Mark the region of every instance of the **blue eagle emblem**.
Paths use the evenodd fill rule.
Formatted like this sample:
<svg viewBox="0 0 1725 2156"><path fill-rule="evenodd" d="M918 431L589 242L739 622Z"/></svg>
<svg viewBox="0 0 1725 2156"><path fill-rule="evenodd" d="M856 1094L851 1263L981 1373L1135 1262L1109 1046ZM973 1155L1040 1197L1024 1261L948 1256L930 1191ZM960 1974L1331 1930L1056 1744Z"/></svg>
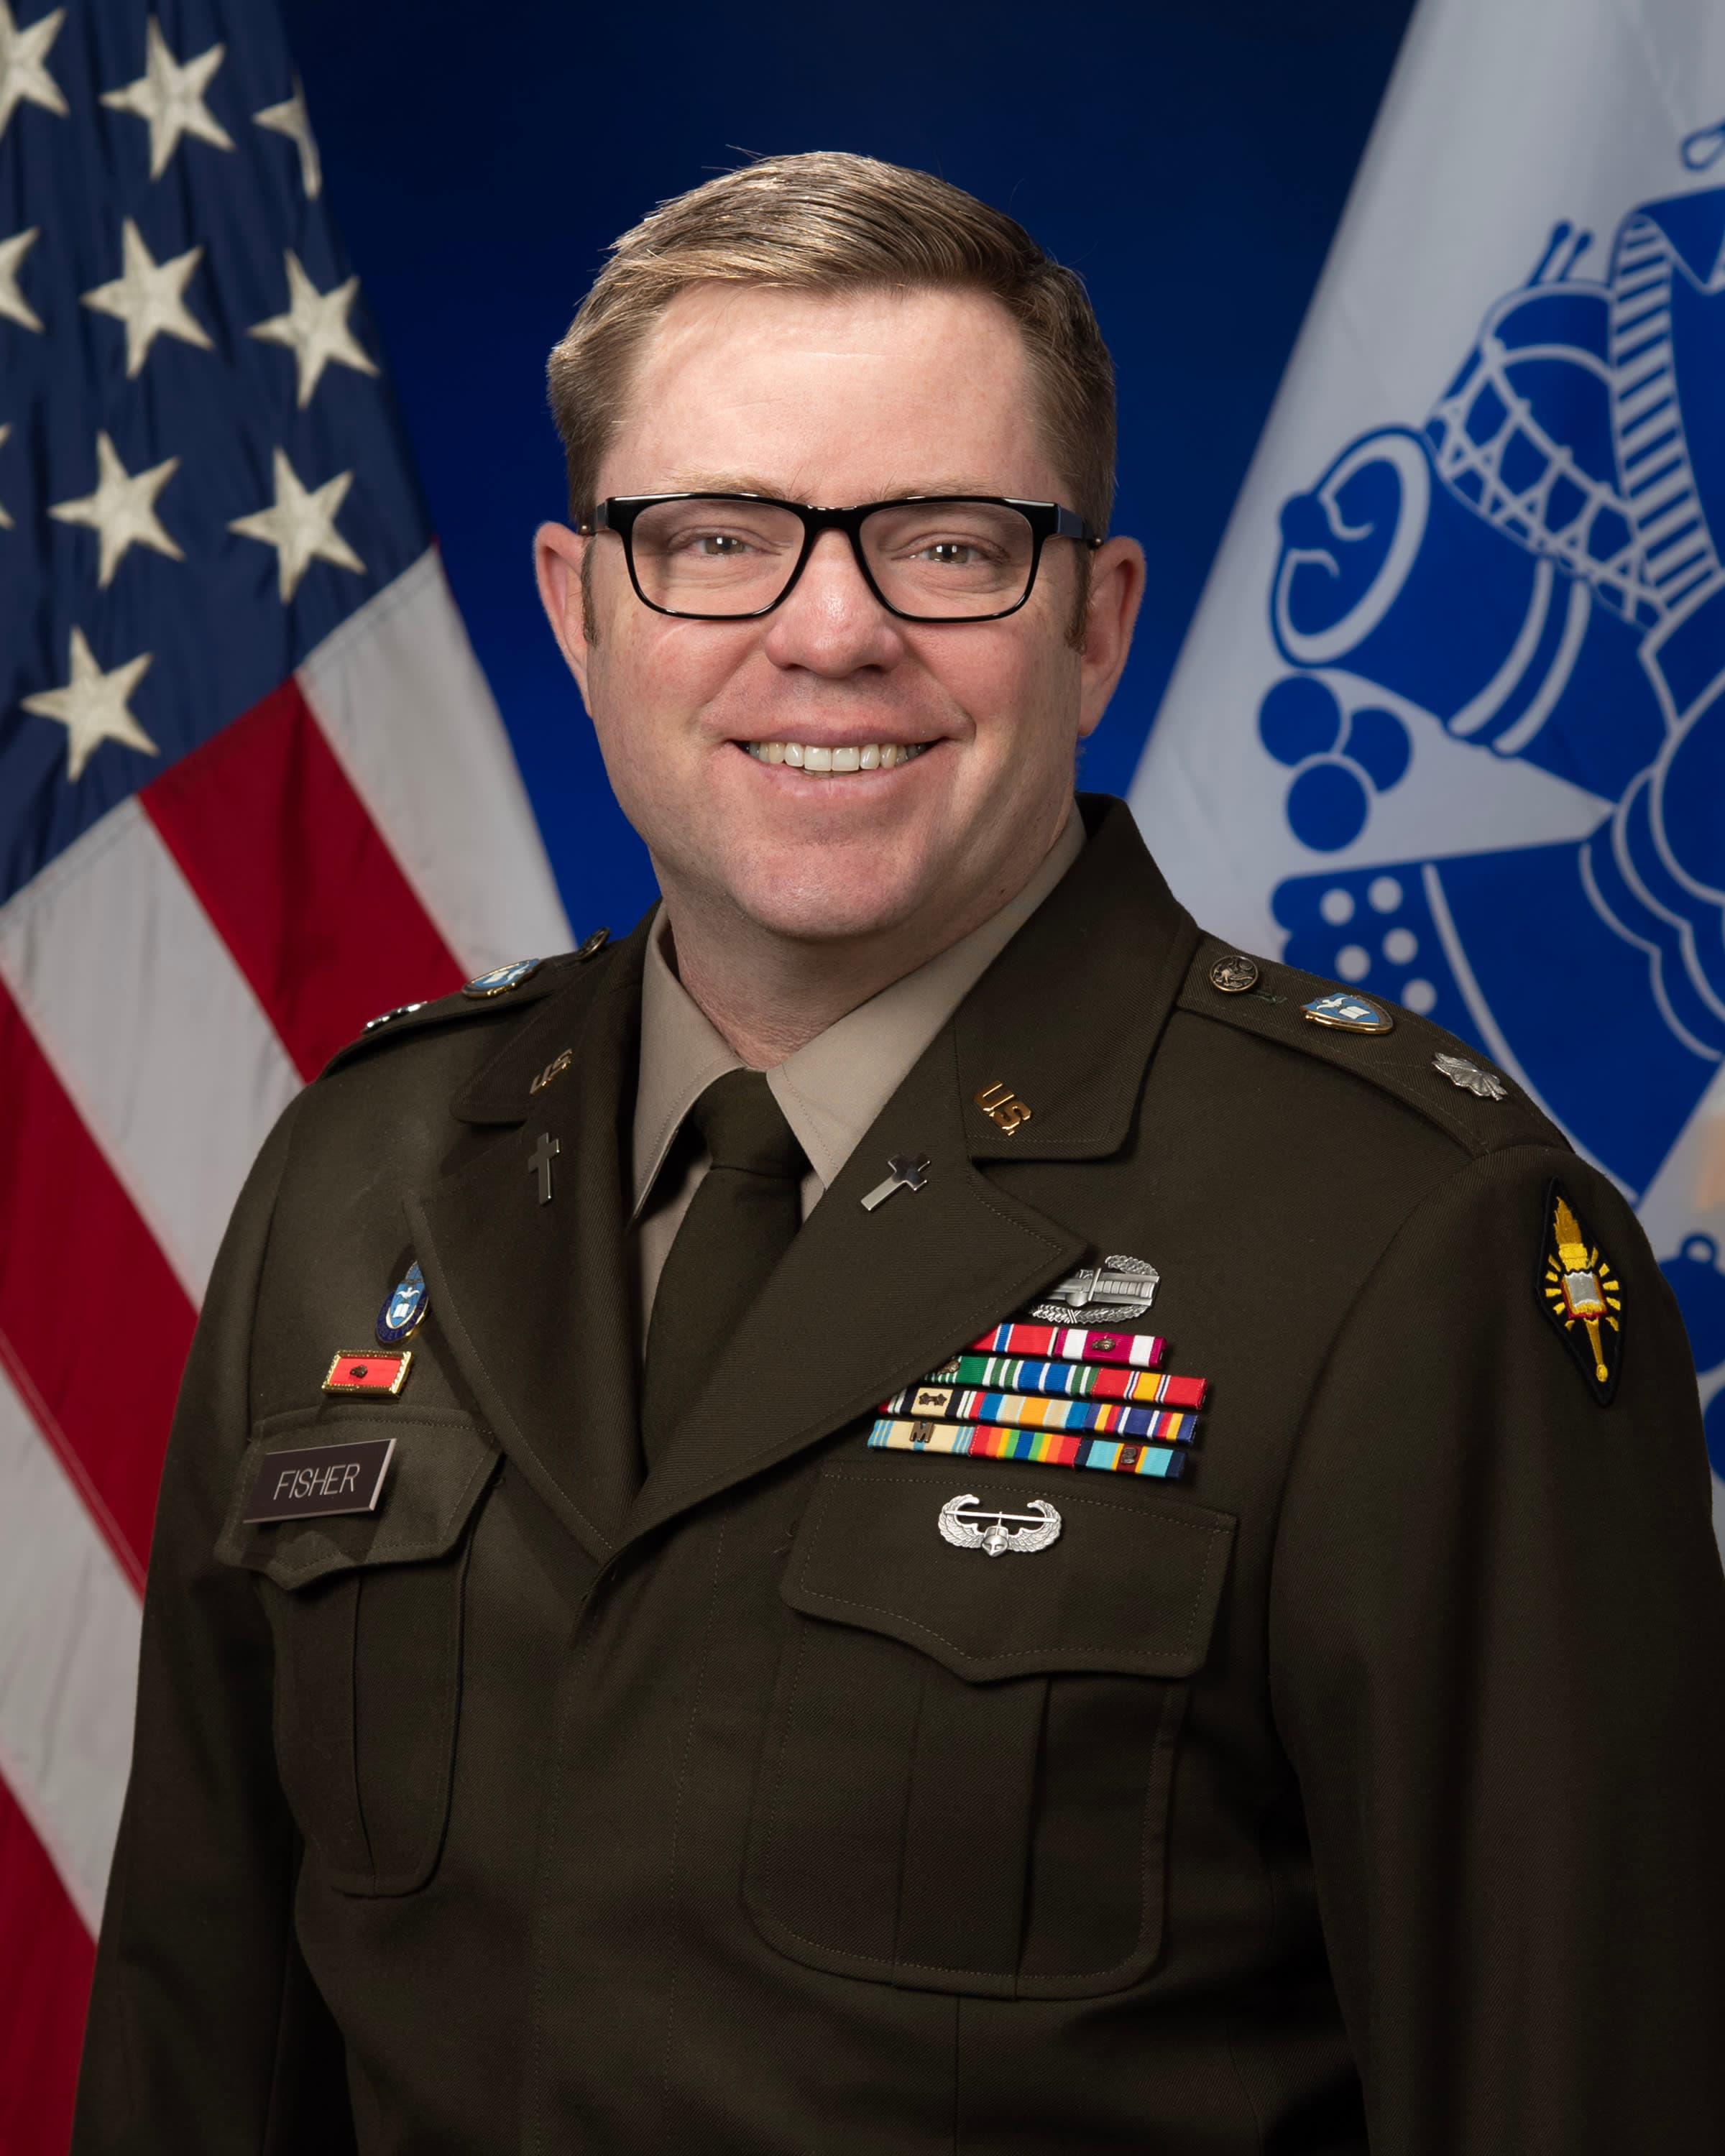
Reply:
<svg viewBox="0 0 1725 2156"><path fill-rule="evenodd" d="M380 1308L376 1324L376 1336L380 1344L391 1347L406 1339L418 1328L427 1313L429 1301L429 1288L416 1260Z"/></svg>
<svg viewBox="0 0 1725 2156"><path fill-rule="evenodd" d="M539 969L542 961L534 958L500 966L478 975L464 984L460 993L473 999L485 999L501 995L521 985Z"/></svg>

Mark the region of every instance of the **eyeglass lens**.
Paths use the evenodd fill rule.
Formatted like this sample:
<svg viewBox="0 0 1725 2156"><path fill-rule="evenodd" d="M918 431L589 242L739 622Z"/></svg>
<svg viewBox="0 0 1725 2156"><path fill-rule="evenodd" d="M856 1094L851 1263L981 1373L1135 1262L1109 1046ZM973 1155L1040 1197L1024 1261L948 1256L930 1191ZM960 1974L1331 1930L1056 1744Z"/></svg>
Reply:
<svg viewBox="0 0 1725 2156"><path fill-rule="evenodd" d="M1019 511L984 501L910 502L876 508L862 521L861 547L870 570L886 603L904 613L932 619L965 619L996 614L1017 606L1028 593L1035 551L1032 527ZM749 615L773 605L787 588L802 551L804 526L794 511L776 505L696 496L649 506L635 519L632 537L635 572L644 597L668 611L711 615Z"/></svg>

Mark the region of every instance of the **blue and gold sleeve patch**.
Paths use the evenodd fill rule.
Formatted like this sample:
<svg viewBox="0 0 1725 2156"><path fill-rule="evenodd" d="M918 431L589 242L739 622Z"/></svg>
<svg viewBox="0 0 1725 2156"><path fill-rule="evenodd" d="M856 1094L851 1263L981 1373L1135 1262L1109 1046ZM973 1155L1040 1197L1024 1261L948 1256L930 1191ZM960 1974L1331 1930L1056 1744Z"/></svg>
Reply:
<svg viewBox="0 0 1725 2156"><path fill-rule="evenodd" d="M1554 1180L1548 1186L1544 1207L1538 1285L1541 1304L1572 1355L1599 1404L1608 1405L1615 1394L1621 1363L1623 1289L1597 1244L1590 1238L1562 1185Z"/></svg>

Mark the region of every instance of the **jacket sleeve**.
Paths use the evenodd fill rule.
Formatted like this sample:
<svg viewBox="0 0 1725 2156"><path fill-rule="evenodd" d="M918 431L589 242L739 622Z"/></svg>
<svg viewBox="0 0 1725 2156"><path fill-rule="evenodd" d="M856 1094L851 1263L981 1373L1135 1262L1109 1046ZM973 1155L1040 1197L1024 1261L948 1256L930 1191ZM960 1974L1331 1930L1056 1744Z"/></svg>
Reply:
<svg viewBox="0 0 1725 2156"><path fill-rule="evenodd" d="M1566 1152L1527 1146L1474 1161L1421 1204L1381 1260L1337 1338L1305 1418L1278 1527L1270 1640L1275 1714L1301 1784L1332 1971L1363 2077L1373 2156L1623 2156L1627 2149L1725 2150L1725 1587L1713 1539L1695 1379L1679 1313L1633 1216L1612 1187ZM1621 1283L1620 1370L1615 1399L1602 1407L1540 1299L1547 1188L1555 1175Z"/></svg>
<svg viewBox="0 0 1725 2156"><path fill-rule="evenodd" d="M178 2155L352 2148L339 2038L296 1951L291 1913L300 1849L276 1778L272 1735L272 1654L270 1631L249 1575L218 1563L213 1553L249 1436L251 1332L264 1254L297 1107L290 1107L262 1151L226 1233L187 1362L164 1469L147 1574L132 1765L105 1904L85 2046L73 2142L74 2156Z"/></svg>

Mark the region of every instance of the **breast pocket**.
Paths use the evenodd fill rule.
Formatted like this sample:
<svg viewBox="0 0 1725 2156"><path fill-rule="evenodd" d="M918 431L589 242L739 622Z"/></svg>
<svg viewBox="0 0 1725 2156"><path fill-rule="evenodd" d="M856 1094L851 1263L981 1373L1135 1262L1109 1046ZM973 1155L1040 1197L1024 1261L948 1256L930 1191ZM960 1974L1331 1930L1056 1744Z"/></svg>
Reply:
<svg viewBox="0 0 1725 2156"><path fill-rule="evenodd" d="M1187 1685L1206 1657L1235 1532L1231 1517L1138 1491L1093 1491L977 1463L829 1464L798 1530L780 1589L791 1613L752 1817L745 1897L757 1928L778 1951L806 1965L902 1986L993 1997L1075 1998L1120 1990L1149 1970L1161 1950L1168 1815ZM1034 1518L1038 1499L1059 1512L1059 1536L1032 1552L954 1547L939 1531L942 1507L964 1496Z"/></svg>
<svg viewBox="0 0 1725 2156"><path fill-rule="evenodd" d="M463 1416L438 1415L413 1419L360 1411L295 1411L261 1424L244 1457L216 1556L258 1575L275 1645L275 1739L280 1782L300 1828L337 1890L358 1896L402 1895L423 1886L435 1869L447 1824L459 1715L465 1576L474 1515L499 1459L492 1440ZM241 1520L261 1466L270 1454L359 1438L394 1437L397 1445L375 1512L250 1524Z"/></svg>

